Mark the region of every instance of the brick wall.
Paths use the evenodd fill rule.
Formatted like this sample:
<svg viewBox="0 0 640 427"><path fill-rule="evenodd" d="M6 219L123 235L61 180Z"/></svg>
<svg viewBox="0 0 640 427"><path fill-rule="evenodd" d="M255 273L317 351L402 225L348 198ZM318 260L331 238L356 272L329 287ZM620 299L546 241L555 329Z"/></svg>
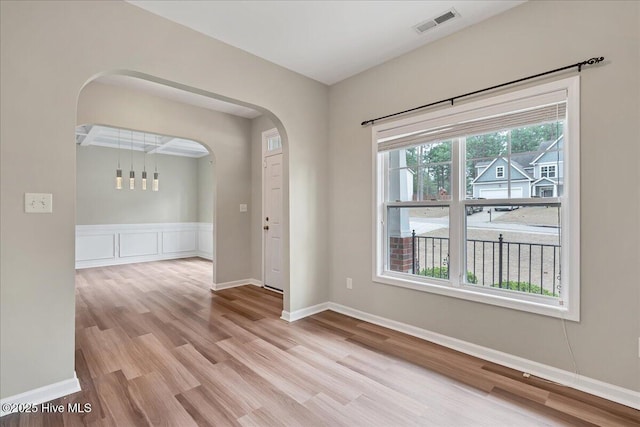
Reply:
<svg viewBox="0 0 640 427"><path fill-rule="evenodd" d="M389 248L390 258L390 270L407 273L413 273L413 266L412 253L413 255L412 237L390 237L390 244Z"/></svg>

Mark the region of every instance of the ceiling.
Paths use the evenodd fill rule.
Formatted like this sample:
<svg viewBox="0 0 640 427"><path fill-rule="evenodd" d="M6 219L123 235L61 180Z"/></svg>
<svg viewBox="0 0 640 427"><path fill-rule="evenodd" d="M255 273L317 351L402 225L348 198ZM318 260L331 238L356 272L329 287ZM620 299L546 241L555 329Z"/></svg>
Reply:
<svg viewBox="0 0 640 427"><path fill-rule="evenodd" d="M524 0L471 1L467 0L433 1L215 1L127 0L131 4L258 56L323 83L330 85L426 44L434 41L521 4ZM443 14L453 8L457 17L419 34L413 27Z"/></svg>
<svg viewBox="0 0 640 427"><path fill-rule="evenodd" d="M76 144L80 146L98 146L119 149L142 151L148 154L161 154L197 158L205 156L209 153L207 149L199 143L191 140L150 133L146 133L98 125L81 125L76 128Z"/></svg>

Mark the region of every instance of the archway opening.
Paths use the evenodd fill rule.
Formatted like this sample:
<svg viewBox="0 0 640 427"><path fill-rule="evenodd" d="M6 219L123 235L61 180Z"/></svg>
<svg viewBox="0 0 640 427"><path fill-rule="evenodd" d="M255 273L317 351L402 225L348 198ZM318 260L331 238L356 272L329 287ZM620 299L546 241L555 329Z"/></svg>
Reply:
<svg viewBox="0 0 640 427"><path fill-rule="evenodd" d="M259 138L264 130L276 127L281 134L283 151L287 150L286 133L275 116L264 109L235 102L227 98L139 73L121 71L101 75L89 81L82 89L78 103L78 123L106 123L115 128L134 130L134 135L147 133L162 138L190 139L199 143L211 153L215 152L215 158L212 162L214 179L213 194L214 204L212 226L213 230L212 255L213 265L212 290L220 289L244 283L261 285L263 279L262 260L263 256L261 199L262 195L261 174L262 159L254 153L260 153ZM122 170L124 185L128 182L129 165L125 161ZM288 279L283 287L285 307L288 299ZM283 275L287 276L288 262L284 262ZM288 230L283 241L287 244ZM111 180L115 180L115 170ZM84 129L87 134L91 129Z"/></svg>

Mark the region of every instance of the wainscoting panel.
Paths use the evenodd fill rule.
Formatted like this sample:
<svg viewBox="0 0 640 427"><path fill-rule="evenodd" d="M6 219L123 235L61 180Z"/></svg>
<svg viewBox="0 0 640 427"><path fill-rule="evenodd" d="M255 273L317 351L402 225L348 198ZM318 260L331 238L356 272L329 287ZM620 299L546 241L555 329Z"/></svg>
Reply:
<svg viewBox="0 0 640 427"><path fill-rule="evenodd" d="M197 250L197 235L195 230L183 230L181 231L167 231L162 233L162 241L163 253L169 253L192 252Z"/></svg>
<svg viewBox="0 0 640 427"><path fill-rule="evenodd" d="M200 257L212 260L214 251L213 246L214 238L213 229L213 225L209 223L199 223L198 233L197 240L197 250Z"/></svg>
<svg viewBox="0 0 640 427"><path fill-rule="evenodd" d="M82 225L76 226L76 268L85 268L132 263L199 256L208 259L213 259L213 225L209 223L164 223L160 224L120 224Z"/></svg>
<svg viewBox="0 0 640 427"><path fill-rule="evenodd" d="M115 259L115 240L116 236L113 232L108 234L84 235L78 235L76 238L76 261L101 260L107 259L111 260Z"/></svg>
<svg viewBox="0 0 640 427"><path fill-rule="evenodd" d="M159 255L158 232L148 231L150 232L134 232L118 233L119 237L119 255L121 258L128 257L136 257L152 255Z"/></svg>

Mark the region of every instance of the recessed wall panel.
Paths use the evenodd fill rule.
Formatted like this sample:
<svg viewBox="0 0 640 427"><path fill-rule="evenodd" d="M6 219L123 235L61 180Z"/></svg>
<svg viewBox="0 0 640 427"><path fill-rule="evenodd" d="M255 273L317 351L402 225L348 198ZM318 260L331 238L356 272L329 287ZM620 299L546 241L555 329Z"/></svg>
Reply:
<svg viewBox="0 0 640 427"><path fill-rule="evenodd" d="M81 261L103 259L111 259L115 257L115 234L106 234L102 235L91 235L77 236L76 241L76 261Z"/></svg>
<svg viewBox="0 0 640 427"><path fill-rule="evenodd" d="M119 253L120 257L145 256L159 254L158 241L158 232L139 232L137 233L120 233L119 236L120 244Z"/></svg>

